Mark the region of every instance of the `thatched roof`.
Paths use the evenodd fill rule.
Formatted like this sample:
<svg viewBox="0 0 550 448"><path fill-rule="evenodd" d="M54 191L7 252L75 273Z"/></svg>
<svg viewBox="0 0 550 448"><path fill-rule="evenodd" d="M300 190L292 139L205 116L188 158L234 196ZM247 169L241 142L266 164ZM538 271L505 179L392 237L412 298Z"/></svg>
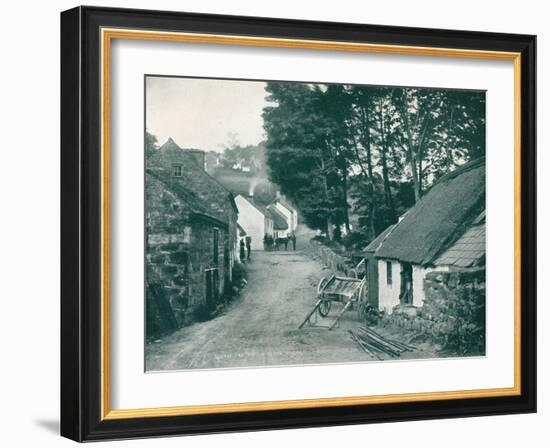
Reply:
<svg viewBox="0 0 550 448"><path fill-rule="evenodd" d="M464 165L442 177L406 215L394 228L375 254L376 258L396 259L406 262L423 265L432 264L437 256L452 244L462 235L485 208L485 159L481 158Z"/></svg>
<svg viewBox="0 0 550 448"><path fill-rule="evenodd" d="M373 240L363 249L363 252L367 252L374 253L379 248L389 235L391 232L395 227L395 225L390 225Z"/></svg>
<svg viewBox="0 0 550 448"><path fill-rule="evenodd" d="M268 209L262 205L258 204L252 197L247 197L243 195L238 195L243 198L249 203L257 210L265 216L271 219L271 215Z"/></svg>
<svg viewBox="0 0 550 448"><path fill-rule="evenodd" d="M288 224L287 224L285 216L280 213L276 208L271 205L267 207L261 205L255 202L253 198L242 196L244 195L239 195L252 205L253 207L265 216L273 221L274 230L284 230L288 229Z"/></svg>
<svg viewBox="0 0 550 448"><path fill-rule="evenodd" d="M268 210L269 212L274 224L274 230L286 230L288 229L288 225L285 217L274 207L269 206Z"/></svg>
<svg viewBox="0 0 550 448"><path fill-rule="evenodd" d="M270 204L270 205L274 205L277 203L279 203L290 212L294 212L296 211L295 207L294 207L287 202L286 200L281 197L277 197L277 198L273 200Z"/></svg>

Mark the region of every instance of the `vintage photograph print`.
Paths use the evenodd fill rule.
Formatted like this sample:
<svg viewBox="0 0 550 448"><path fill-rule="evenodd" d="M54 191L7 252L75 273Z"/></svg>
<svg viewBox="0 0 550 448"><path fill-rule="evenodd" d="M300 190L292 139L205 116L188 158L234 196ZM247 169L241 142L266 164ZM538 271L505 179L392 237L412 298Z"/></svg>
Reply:
<svg viewBox="0 0 550 448"><path fill-rule="evenodd" d="M485 91L434 88L198 78L149 75L145 76L145 282L146 312L145 369L151 371L258 367L486 356L485 234L486 184Z"/></svg>

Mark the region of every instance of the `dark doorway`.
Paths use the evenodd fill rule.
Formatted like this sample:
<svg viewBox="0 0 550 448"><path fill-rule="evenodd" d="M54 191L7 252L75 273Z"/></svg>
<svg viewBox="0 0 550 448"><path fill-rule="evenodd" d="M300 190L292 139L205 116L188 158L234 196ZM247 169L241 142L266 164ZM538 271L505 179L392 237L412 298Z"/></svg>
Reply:
<svg viewBox="0 0 550 448"><path fill-rule="evenodd" d="M219 291L219 273L217 268L210 268L205 270L206 278L206 304L207 308L212 309L215 307L218 301Z"/></svg>
<svg viewBox="0 0 550 448"><path fill-rule="evenodd" d="M401 263L401 274L400 297L400 303L404 305L413 305L413 292L412 269L412 265L409 263Z"/></svg>

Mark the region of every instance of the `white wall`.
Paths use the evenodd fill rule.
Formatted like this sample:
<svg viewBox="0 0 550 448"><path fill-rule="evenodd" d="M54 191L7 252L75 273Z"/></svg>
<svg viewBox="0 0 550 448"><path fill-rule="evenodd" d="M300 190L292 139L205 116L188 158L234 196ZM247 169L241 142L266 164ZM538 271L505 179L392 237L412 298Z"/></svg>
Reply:
<svg viewBox="0 0 550 448"><path fill-rule="evenodd" d="M285 237L287 236L296 229L297 218L295 217L296 213L290 210L277 201L272 205L285 217L288 227L288 229L284 231L279 231L279 237Z"/></svg>
<svg viewBox="0 0 550 448"><path fill-rule="evenodd" d="M418 307L422 306L425 299L424 280L426 275L430 272L435 270L444 271L449 271L447 266L438 267L436 268L424 267L417 265L413 265L413 305Z"/></svg>
<svg viewBox="0 0 550 448"><path fill-rule="evenodd" d="M392 285L387 285L387 276L386 262L391 260L378 260L379 275L378 279L379 287L379 309L391 313L393 307L400 303L401 271L401 264L395 261L391 261L392 265ZM424 280L426 274L435 270L448 270L448 267L440 267L436 268L424 267L417 265L412 265L413 289L413 306L421 307L425 299Z"/></svg>
<svg viewBox="0 0 550 448"><path fill-rule="evenodd" d="M239 212L238 217L238 223L252 239L252 243L251 246L252 250L263 250L263 239L267 229L266 226L266 216L262 213L247 200L243 196L239 195L234 198Z"/></svg>
<svg viewBox="0 0 550 448"><path fill-rule="evenodd" d="M401 266L399 262L391 260L378 260L378 274L379 296L379 310L384 311L390 314L392 313L394 307L400 303L399 294L400 296L401 280ZM391 284L388 284L387 279L388 270L387 269L387 262L389 262L391 266L392 275L392 280Z"/></svg>
<svg viewBox="0 0 550 448"><path fill-rule="evenodd" d="M76 1L49 1L5 2L2 11L6 19L0 29L4 64L0 77L3 90L0 108L5 150L1 152L0 188L5 219L1 220L2 276L0 295L4 300L4 308L0 316L0 331L3 352L1 417L4 422L1 439L4 446L75 447L74 443L57 436L59 405L59 41L59 11L78 5ZM130 0L87 0L85 4L110 6L193 11L197 12L413 26L538 34L539 182L539 298L549 297L550 266L548 262L550 236L542 230L550 225L549 175L544 176L550 161L545 123L550 122L548 86L550 52L547 42L550 31L546 2L532 0L488 2L468 0L446 6L439 1L358 2L353 0L333 2L298 2L294 0L280 0L276 2L203 0ZM549 322L548 305L539 299L539 414L411 422L203 436L182 439L177 437L112 443L96 443L93 447L191 447L271 447L313 445L317 448L347 445L400 446L430 448L464 448L490 445L504 448L525 446L544 447L548 440L550 388L548 384L548 348L550 344L548 325L541 325L543 318Z"/></svg>

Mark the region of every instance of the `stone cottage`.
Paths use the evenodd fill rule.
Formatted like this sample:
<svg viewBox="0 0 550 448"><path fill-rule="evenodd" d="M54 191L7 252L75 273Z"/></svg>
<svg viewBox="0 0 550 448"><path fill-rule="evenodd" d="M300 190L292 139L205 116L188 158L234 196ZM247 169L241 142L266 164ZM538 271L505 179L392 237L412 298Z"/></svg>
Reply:
<svg viewBox="0 0 550 448"><path fill-rule="evenodd" d="M403 216L398 223L388 228L365 248L366 275L370 285L377 283L375 288L369 287L369 300L381 310L391 313L397 305L421 307L425 298L425 289L424 284L427 274L432 271L446 271L476 269L485 266L485 158L479 158L447 174L434 184L421 200Z"/></svg>
<svg viewBox="0 0 550 448"><path fill-rule="evenodd" d="M175 325L180 326L191 320L195 312L213 309L222 299L232 279L232 271L236 259L238 231L237 224L238 211L232 194L205 171L204 152L197 150L183 150L170 139L146 160L145 192L147 297L148 315L148 333L164 333ZM154 316L149 323L149 315Z"/></svg>

